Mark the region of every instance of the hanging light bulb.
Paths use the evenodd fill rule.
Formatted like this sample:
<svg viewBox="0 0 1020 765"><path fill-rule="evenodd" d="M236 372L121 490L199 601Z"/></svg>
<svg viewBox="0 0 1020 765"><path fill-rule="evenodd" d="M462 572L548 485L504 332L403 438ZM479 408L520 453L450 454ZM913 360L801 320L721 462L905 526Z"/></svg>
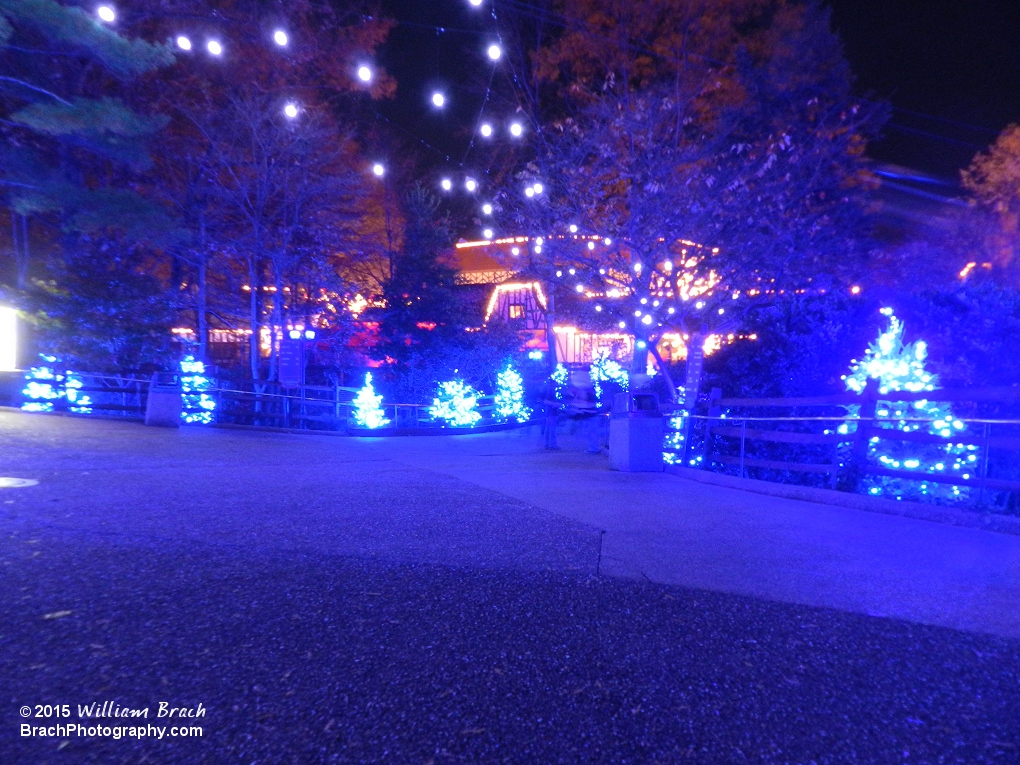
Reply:
<svg viewBox="0 0 1020 765"><path fill-rule="evenodd" d="M528 198L532 198L534 196L535 192L534 193L534 188L529 186L525 190L525 194Z"/></svg>
<svg viewBox="0 0 1020 765"><path fill-rule="evenodd" d="M371 81L372 77L372 71L370 67L366 65L361 65L357 71L357 75L360 80L367 83Z"/></svg>
<svg viewBox="0 0 1020 765"><path fill-rule="evenodd" d="M482 0L469 0L470 4L473 6L477 7L481 5Z"/></svg>
<svg viewBox="0 0 1020 765"><path fill-rule="evenodd" d="M432 95L432 102L435 107L440 108L444 107L445 101L445 96L441 93L437 92Z"/></svg>
<svg viewBox="0 0 1020 765"><path fill-rule="evenodd" d="M485 229L483 232L484 239L491 240L494 234L493 230L491 229Z"/></svg>
<svg viewBox="0 0 1020 765"><path fill-rule="evenodd" d="M292 103L287 103L284 108L284 113L288 118L293 119L298 116L298 107Z"/></svg>
<svg viewBox="0 0 1020 765"><path fill-rule="evenodd" d="M480 127L480 132L484 137L489 138L493 133L493 129L491 125L487 123L483 123Z"/></svg>
<svg viewBox="0 0 1020 765"><path fill-rule="evenodd" d="M468 192L475 192L477 188L477 183L473 178L468 178L465 182L465 187Z"/></svg>
<svg viewBox="0 0 1020 765"><path fill-rule="evenodd" d="M441 180L441 186L444 191L450 191L452 188L452 182L449 178L445 178Z"/></svg>
<svg viewBox="0 0 1020 765"><path fill-rule="evenodd" d="M589 241L587 245L588 249L590 250L594 250L595 246L594 242L590 241Z"/></svg>
<svg viewBox="0 0 1020 765"><path fill-rule="evenodd" d="M493 210L492 204L487 203L482 206L482 210L483 214L488 215L492 215Z"/></svg>
<svg viewBox="0 0 1020 765"><path fill-rule="evenodd" d="M192 44L189 38L182 35L177 37L176 42L177 46L181 49L185 51L190 51L192 48Z"/></svg>
<svg viewBox="0 0 1020 765"><path fill-rule="evenodd" d="M491 44L487 50L487 54L491 60L495 61L499 60L502 54L502 51L499 45Z"/></svg>
<svg viewBox="0 0 1020 765"><path fill-rule="evenodd" d="M372 168L372 171L374 175L381 178L385 173L385 169L383 165L379 163L375 163Z"/></svg>
<svg viewBox="0 0 1020 765"><path fill-rule="evenodd" d="M273 36L274 42L279 46L283 47L287 45L289 40L287 35L285 31L281 30L276 30Z"/></svg>
<svg viewBox="0 0 1020 765"><path fill-rule="evenodd" d="M107 23L111 23L115 21L116 15L112 7L103 5L97 8L97 16L103 21Z"/></svg>
<svg viewBox="0 0 1020 765"><path fill-rule="evenodd" d="M517 247L513 247L511 250L511 254L514 256L519 256L521 250Z"/></svg>
<svg viewBox="0 0 1020 765"><path fill-rule="evenodd" d="M570 232L573 233L577 233L579 227L575 224L571 224L569 227Z"/></svg>
<svg viewBox="0 0 1020 765"><path fill-rule="evenodd" d="M210 54L217 56L221 55L223 51L221 44L215 40L210 40L207 44L207 49Z"/></svg>
<svg viewBox="0 0 1020 765"><path fill-rule="evenodd" d="M512 136L516 137L520 137L523 133L523 129L520 123L515 122L511 124L510 128L510 132Z"/></svg>

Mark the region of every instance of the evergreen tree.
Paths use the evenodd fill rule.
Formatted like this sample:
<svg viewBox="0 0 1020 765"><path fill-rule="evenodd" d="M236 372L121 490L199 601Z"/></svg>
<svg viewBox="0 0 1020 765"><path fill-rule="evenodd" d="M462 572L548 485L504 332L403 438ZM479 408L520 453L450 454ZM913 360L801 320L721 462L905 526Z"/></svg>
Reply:
<svg viewBox="0 0 1020 765"><path fill-rule="evenodd" d="M454 287L456 271L453 265L443 259L443 254L450 246L453 240L449 220L440 214L438 198L420 186L416 186L405 197L405 225L402 248L392 256L391 275L384 289L385 306L380 326L381 343L376 350L382 358L388 357L405 366L413 355L425 353L441 344L460 341L465 317L463 302Z"/></svg>
<svg viewBox="0 0 1020 765"><path fill-rule="evenodd" d="M843 376L847 389L859 393L863 392L870 379L877 382L879 399L876 412L877 426L906 433L925 433L947 439L965 430L965 424L954 417L950 404L922 400L911 402L882 401L881 395L898 391L918 392L935 391L939 386L938 376L926 370L927 344L922 340L904 344L904 326L889 308L883 308L881 313L889 318L890 325L868 349L862 362L853 361L849 375ZM953 501L967 500L969 489L924 479L925 475L970 478L975 472L978 458L976 446L930 444L889 439L872 439L868 446L868 459L873 465L892 470L917 472L917 478L912 480L867 474L863 479L863 486L869 494L900 499L937 499ZM849 426L845 424L838 429L841 434L849 433Z"/></svg>

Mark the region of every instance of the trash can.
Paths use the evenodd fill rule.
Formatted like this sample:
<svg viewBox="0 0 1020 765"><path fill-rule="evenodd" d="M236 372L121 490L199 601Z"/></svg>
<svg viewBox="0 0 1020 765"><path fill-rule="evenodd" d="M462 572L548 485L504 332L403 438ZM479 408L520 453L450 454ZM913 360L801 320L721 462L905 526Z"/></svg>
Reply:
<svg viewBox="0 0 1020 765"><path fill-rule="evenodd" d="M182 407L182 390L179 376L174 373L158 372L153 375L150 383L145 416L145 425L167 427L180 427Z"/></svg>
<svg viewBox="0 0 1020 765"><path fill-rule="evenodd" d="M661 472L663 468L664 419L655 395L647 393L622 393L615 396L610 416L609 455L611 469L632 472Z"/></svg>

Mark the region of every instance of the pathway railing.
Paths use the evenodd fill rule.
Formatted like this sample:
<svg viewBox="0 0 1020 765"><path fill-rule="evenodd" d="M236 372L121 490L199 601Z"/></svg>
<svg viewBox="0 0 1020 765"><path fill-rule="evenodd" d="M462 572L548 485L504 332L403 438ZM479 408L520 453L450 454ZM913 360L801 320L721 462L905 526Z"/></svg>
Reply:
<svg viewBox="0 0 1020 765"><path fill-rule="evenodd" d="M709 411L680 412L669 421L672 427L667 431L666 451L672 463L744 476L858 491L866 475L974 489L978 504L994 499L1000 504L1015 504L1020 496L1020 417L1020 388L977 389L853 394L805 398L722 398L716 389L706 403ZM937 447L955 447L958 454L932 466L913 460L888 459L881 465L869 457L870 445L881 451L881 443L914 443ZM938 435L924 431L932 425L932 418L886 415L880 407L918 402L950 402L968 415L950 418ZM954 471L949 464L954 458L962 461L963 467Z"/></svg>

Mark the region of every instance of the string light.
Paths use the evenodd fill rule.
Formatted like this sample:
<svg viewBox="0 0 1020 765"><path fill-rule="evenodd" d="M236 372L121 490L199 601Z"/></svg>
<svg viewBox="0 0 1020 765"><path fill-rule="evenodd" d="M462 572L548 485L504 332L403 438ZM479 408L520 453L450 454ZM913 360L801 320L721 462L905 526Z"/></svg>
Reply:
<svg viewBox="0 0 1020 765"><path fill-rule="evenodd" d="M222 54L223 50L222 46L219 42L214 40L210 40L207 44L207 50L213 55L218 56Z"/></svg>
<svg viewBox="0 0 1020 765"><path fill-rule="evenodd" d="M273 36L274 41L278 46L285 47L288 43L288 35L282 30L276 30Z"/></svg>
<svg viewBox="0 0 1020 765"><path fill-rule="evenodd" d="M437 92L432 95L432 102L435 107L440 108L444 107L445 101L445 96L441 93Z"/></svg>
<svg viewBox="0 0 1020 765"><path fill-rule="evenodd" d="M103 21L107 23L111 23L115 21L116 15L112 8L104 5L97 8L97 16Z"/></svg>
<svg viewBox="0 0 1020 765"><path fill-rule="evenodd" d="M385 167L381 164L377 163L372 166L372 171L374 175L381 178L385 173Z"/></svg>
<svg viewBox="0 0 1020 765"><path fill-rule="evenodd" d="M510 132L512 136L516 137L520 137L523 133L523 129L520 123L511 123Z"/></svg>
<svg viewBox="0 0 1020 765"><path fill-rule="evenodd" d="M182 35L177 37L176 42L177 46L181 49L185 51L190 51L192 48L192 44L189 38Z"/></svg>
<svg viewBox="0 0 1020 765"><path fill-rule="evenodd" d="M482 0L469 0L470 4L473 6L477 7L481 5Z"/></svg>
<svg viewBox="0 0 1020 765"><path fill-rule="evenodd" d="M544 190L544 186L540 183L535 183L533 187L534 191L536 195L542 194Z"/></svg>
<svg viewBox="0 0 1020 765"><path fill-rule="evenodd" d="M493 230L491 229L485 229L483 232L484 239L491 240L494 234Z"/></svg>
<svg viewBox="0 0 1020 765"><path fill-rule="evenodd" d="M480 127L480 132L485 138L491 137L493 133L493 129L491 125L487 123L483 123Z"/></svg>
<svg viewBox="0 0 1020 765"><path fill-rule="evenodd" d="M468 178L465 182L465 187L468 192L475 192L477 188L477 183L473 178Z"/></svg>
<svg viewBox="0 0 1020 765"><path fill-rule="evenodd" d="M287 103L284 109L284 113L288 118L293 119L298 116L298 107L292 103Z"/></svg>
<svg viewBox="0 0 1020 765"><path fill-rule="evenodd" d="M570 232L573 233L577 233L579 227L575 224L571 224L569 227Z"/></svg>
<svg viewBox="0 0 1020 765"><path fill-rule="evenodd" d="M483 214L488 215L492 215L493 210L492 204L487 203L482 206L482 210Z"/></svg>
<svg viewBox="0 0 1020 765"><path fill-rule="evenodd" d="M494 61L498 61L502 54L501 48L498 45L494 44L489 46L487 53L490 59Z"/></svg>
<svg viewBox="0 0 1020 765"><path fill-rule="evenodd" d="M452 188L452 182L449 178L445 178L441 180L441 186L444 191L450 191Z"/></svg>
<svg viewBox="0 0 1020 765"><path fill-rule="evenodd" d="M372 79L372 72L371 68L366 65L363 65L358 68L357 73L358 78L362 81L366 83L370 82Z"/></svg>
<svg viewBox="0 0 1020 765"><path fill-rule="evenodd" d="M525 190L525 194L528 198L532 198L534 196L535 192L533 187L527 187Z"/></svg>

